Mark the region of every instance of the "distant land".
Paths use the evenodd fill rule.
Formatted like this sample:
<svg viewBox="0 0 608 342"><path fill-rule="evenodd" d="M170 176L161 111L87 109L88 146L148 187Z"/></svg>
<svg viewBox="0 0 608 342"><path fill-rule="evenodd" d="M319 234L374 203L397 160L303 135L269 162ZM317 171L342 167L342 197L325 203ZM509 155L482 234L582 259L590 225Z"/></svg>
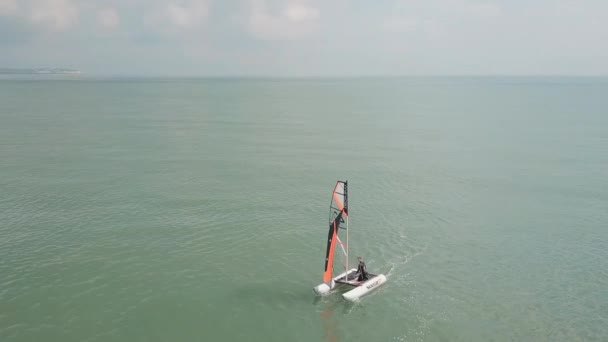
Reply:
<svg viewBox="0 0 608 342"><path fill-rule="evenodd" d="M20 68L22 69L16 68L0 68L0 75L4 74L5 75L33 75L64 74L81 74L81 71L76 69L58 68Z"/></svg>

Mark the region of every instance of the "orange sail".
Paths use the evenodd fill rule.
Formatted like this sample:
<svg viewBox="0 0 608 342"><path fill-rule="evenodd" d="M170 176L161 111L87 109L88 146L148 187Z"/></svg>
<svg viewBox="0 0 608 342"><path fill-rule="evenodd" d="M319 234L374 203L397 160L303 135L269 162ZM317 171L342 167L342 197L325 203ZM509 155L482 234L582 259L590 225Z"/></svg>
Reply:
<svg viewBox="0 0 608 342"><path fill-rule="evenodd" d="M334 221L334 226L330 228L330 232L325 266L325 270L323 278L323 282L328 282L332 280L333 266L334 254L337 237L337 229Z"/></svg>
<svg viewBox="0 0 608 342"><path fill-rule="evenodd" d="M336 245L336 241L340 243L346 259L347 254L342 243L339 238L340 231L346 231L347 227L345 220L348 214L347 189L347 181L338 181L334 189L330 206L329 227L328 238L323 279L326 283L332 280L334 260L334 253Z"/></svg>

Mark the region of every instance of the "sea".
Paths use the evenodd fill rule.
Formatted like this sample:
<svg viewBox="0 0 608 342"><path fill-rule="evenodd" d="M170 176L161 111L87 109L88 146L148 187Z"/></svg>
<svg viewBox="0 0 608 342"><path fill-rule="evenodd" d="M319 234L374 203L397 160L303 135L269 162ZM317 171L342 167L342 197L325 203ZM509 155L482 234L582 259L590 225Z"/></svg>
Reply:
<svg viewBox="0 0 608 342"><path fill-rule="evenodd" d="M587 77L215 78L102 78L71 76L37 78L8 76L0 79L0 342L37 341L476 341L608 341L608 77ZM387 284L354 303L344 301L341 287L320 298L311 289L322 282L332 188L338 179L349 181L349 262L362 255L370 272L386 274Z"/></svg>

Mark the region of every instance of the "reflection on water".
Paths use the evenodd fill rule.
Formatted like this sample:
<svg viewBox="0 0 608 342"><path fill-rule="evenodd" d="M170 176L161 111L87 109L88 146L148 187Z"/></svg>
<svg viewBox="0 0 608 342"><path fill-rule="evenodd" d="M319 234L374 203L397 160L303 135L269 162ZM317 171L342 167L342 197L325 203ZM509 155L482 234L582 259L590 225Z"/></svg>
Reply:
<svg viewBox="0 0 608 342"><path fill-rule="evenodd" d="M340 318L344 319L344 317L350 314L357 304L343 300L341 296L340 297L341 292L334 290L331 293L325 296L314 296L313 302L313 306L317 306L321 309L320 314L320 318L324 336L324 340L333 342L340 341L340 336L345 337L340 334L341 328L342 328ZM336 315L336 310L338 314Z"/></svg>
<svg viewBox="0 0 608 342"><path fill-rule="evenodd" d="M334 342L339 341L337 333L337 323L333 315L334 308L335 304L329 306L324 310L320 314L324 332L324 337L327 341Z"/></svg>

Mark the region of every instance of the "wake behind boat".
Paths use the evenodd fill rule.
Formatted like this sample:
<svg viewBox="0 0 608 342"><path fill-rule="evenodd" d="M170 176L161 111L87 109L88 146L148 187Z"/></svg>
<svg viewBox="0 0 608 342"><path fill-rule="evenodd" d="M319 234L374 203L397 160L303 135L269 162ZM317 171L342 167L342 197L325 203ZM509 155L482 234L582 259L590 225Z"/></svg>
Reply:
<svg viewBox="0 0 608 342"><path fill-rule="evenodd" d="M343 298L350 301L354 301L376 289L386 282L386 277L382 274L374 274L366 272L365 267L362 267L349 269L348 262L348 192L347 181L338 181L335 186L332 194L332 198L330 206L329 227L327 247L326 251L325 266L323 277L323 283L314 287L314 292L319 295L324 295L329 293L338 284L342 284L354 288L342 294ZM339 244L343 255L343 265L344 272L334 276L334 264L335 248ZM340 237L345 235L346 243L342 243Z"/></svg>

